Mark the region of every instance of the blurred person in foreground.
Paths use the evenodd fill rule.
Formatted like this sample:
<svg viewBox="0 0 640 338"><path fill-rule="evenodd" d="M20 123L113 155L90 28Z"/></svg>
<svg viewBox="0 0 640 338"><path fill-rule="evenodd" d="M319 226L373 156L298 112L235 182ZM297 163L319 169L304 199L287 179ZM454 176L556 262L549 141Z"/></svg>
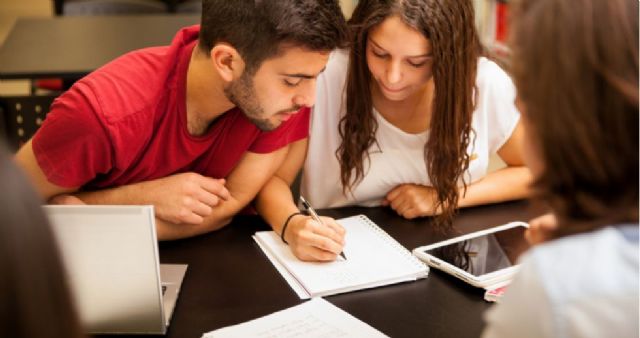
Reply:
<svg viewBox="0 0 640 338"><path fill-rule="evenodd" d="M626 0L580 0L570 1L548 0L522 0L514 4L511 43L513 54L513 74L527 142L523 150L526 161L534 176L534 194L551 208L552 213L530 222L529 239L537 245L521 258L521 270L509 287L503 301L486 313L487 326L482 337L638 337L638 276L638 138L638 2Z"/></svg>
<svg viewBox="0 0 640 338"><path fill-rule="evenodd" d="M3 188L4 193L0 195L0 272L0 337L10 338L77 338L83 336L76 310L74 306L60 255L47 219L40 205L42 201L10 158L4 147L0 146L0 184Z"/></svg>

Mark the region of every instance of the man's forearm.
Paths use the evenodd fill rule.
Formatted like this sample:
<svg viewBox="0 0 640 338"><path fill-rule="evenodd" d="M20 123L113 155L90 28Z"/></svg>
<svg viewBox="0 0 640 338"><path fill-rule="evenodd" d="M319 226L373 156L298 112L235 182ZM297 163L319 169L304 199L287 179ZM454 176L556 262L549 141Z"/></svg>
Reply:
<svg viewBox="0 0 640 338"><path fill-rule="evenodd" d="M194 236L217 230L229 224L233 217L229 217L222 219L209 219L199 225L185 224L174 224L156 217L156 227L158 240L172 240L185 238Z"/></svg>
<svg viewBox="0 0 640 338"><path fill-rule="evenodd" d="M176 174L159 179L97 191L80 193L76 196L87 204L134 204L153 205L158 223L158 237L163 239L180 238L218 229L228 224L234 215L241 210L251 201L280 165L287 152L284 148L267 154L245 153L241 160L232 172L224 179L216 179L191 172Z"/></svg>
<svg viewBox="0 0 640 338"><path fill-rule="evenodd" d="M177 224L159 217L156 211L156 221L157 235L159 240L167 240L184 238L201 234L220 229L229 223L232 219L234 214L243 208L239 201L232 198L221 203L213 208L211 214L205 217L202 223L198 224ZM124 205L155 205L154 201L147 190L144 186L147 182L88 192L81 192L73 195L87 204Z"/></svg>
<svg viewBox="0 0 640 338"><path fill-rule="evenodd" d="M143 182L100 190L92 191L79 192L72 194L87 204L92 204L97 205L101 204L108 205L151 205L155 204L148 192L146 190L144 185L150 182Z"/></svg>

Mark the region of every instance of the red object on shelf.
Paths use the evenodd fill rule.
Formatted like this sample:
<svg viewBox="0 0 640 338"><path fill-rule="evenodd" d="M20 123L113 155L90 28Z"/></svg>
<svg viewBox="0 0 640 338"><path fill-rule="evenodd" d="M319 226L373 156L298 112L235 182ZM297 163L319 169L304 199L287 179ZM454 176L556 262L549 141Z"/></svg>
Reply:
<svg viewBox="0 0 640 338"><path fill-rule="evenodd" d="M35 80L34 85L35 88L41 89L45 89L59 91L63 89L63 83L62 79L58 78L52 78L48 79L43 79Z"/></svg>
<svg viewBox="0 0 640 338"><path fill-rule="evenodd" d="M495 40L502 43L506 42L508 31L508 4L505 2L496 1L496 33Z"/></svg>

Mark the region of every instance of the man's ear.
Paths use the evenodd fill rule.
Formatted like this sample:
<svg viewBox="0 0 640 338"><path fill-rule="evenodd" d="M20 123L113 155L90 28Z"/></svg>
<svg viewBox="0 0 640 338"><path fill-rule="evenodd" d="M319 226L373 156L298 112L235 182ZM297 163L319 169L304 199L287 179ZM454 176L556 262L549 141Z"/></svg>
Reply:
<svg viewBox="0 0 640 338"><path fill-rule="evenodd" d="M244 63L238 51L231 45L223 43L218 43L210 50L210 57L212 64L223 80L230 82L241 75L244 69Z"/></svg>

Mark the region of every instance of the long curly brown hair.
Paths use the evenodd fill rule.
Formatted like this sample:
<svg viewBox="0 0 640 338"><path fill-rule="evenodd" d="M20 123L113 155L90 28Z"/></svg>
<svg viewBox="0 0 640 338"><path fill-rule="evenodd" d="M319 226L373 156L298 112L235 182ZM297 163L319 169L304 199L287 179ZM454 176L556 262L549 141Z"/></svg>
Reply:
<svg viewBox="0 0 640 338"><path fill-rule="evenodd" d="M349 22L352 35L352 41L346 90L346 115L341 119L339 129L343 141L336 152L341 168L341 179L344 194L350 193L353 187L363 179L365 158L369 159L368 149L376 143L375 135L378 127L372 111L371 76L366 59L366 47L369 31L390 16L398 16L405 24L421 33L431 42L433 57L432 69L435 88L429 138L424 147L426 171L437 194L436 210L442 211L436 222L442 225L450 224L456 209L459 194L458 181L462 180L466 190L463 174L468 168L469 158L467 151L470 141L472 113L474 109L475 81L478 58L481 52L481 47L474 24L474 10L470 0L360 0Z"/></svg>

